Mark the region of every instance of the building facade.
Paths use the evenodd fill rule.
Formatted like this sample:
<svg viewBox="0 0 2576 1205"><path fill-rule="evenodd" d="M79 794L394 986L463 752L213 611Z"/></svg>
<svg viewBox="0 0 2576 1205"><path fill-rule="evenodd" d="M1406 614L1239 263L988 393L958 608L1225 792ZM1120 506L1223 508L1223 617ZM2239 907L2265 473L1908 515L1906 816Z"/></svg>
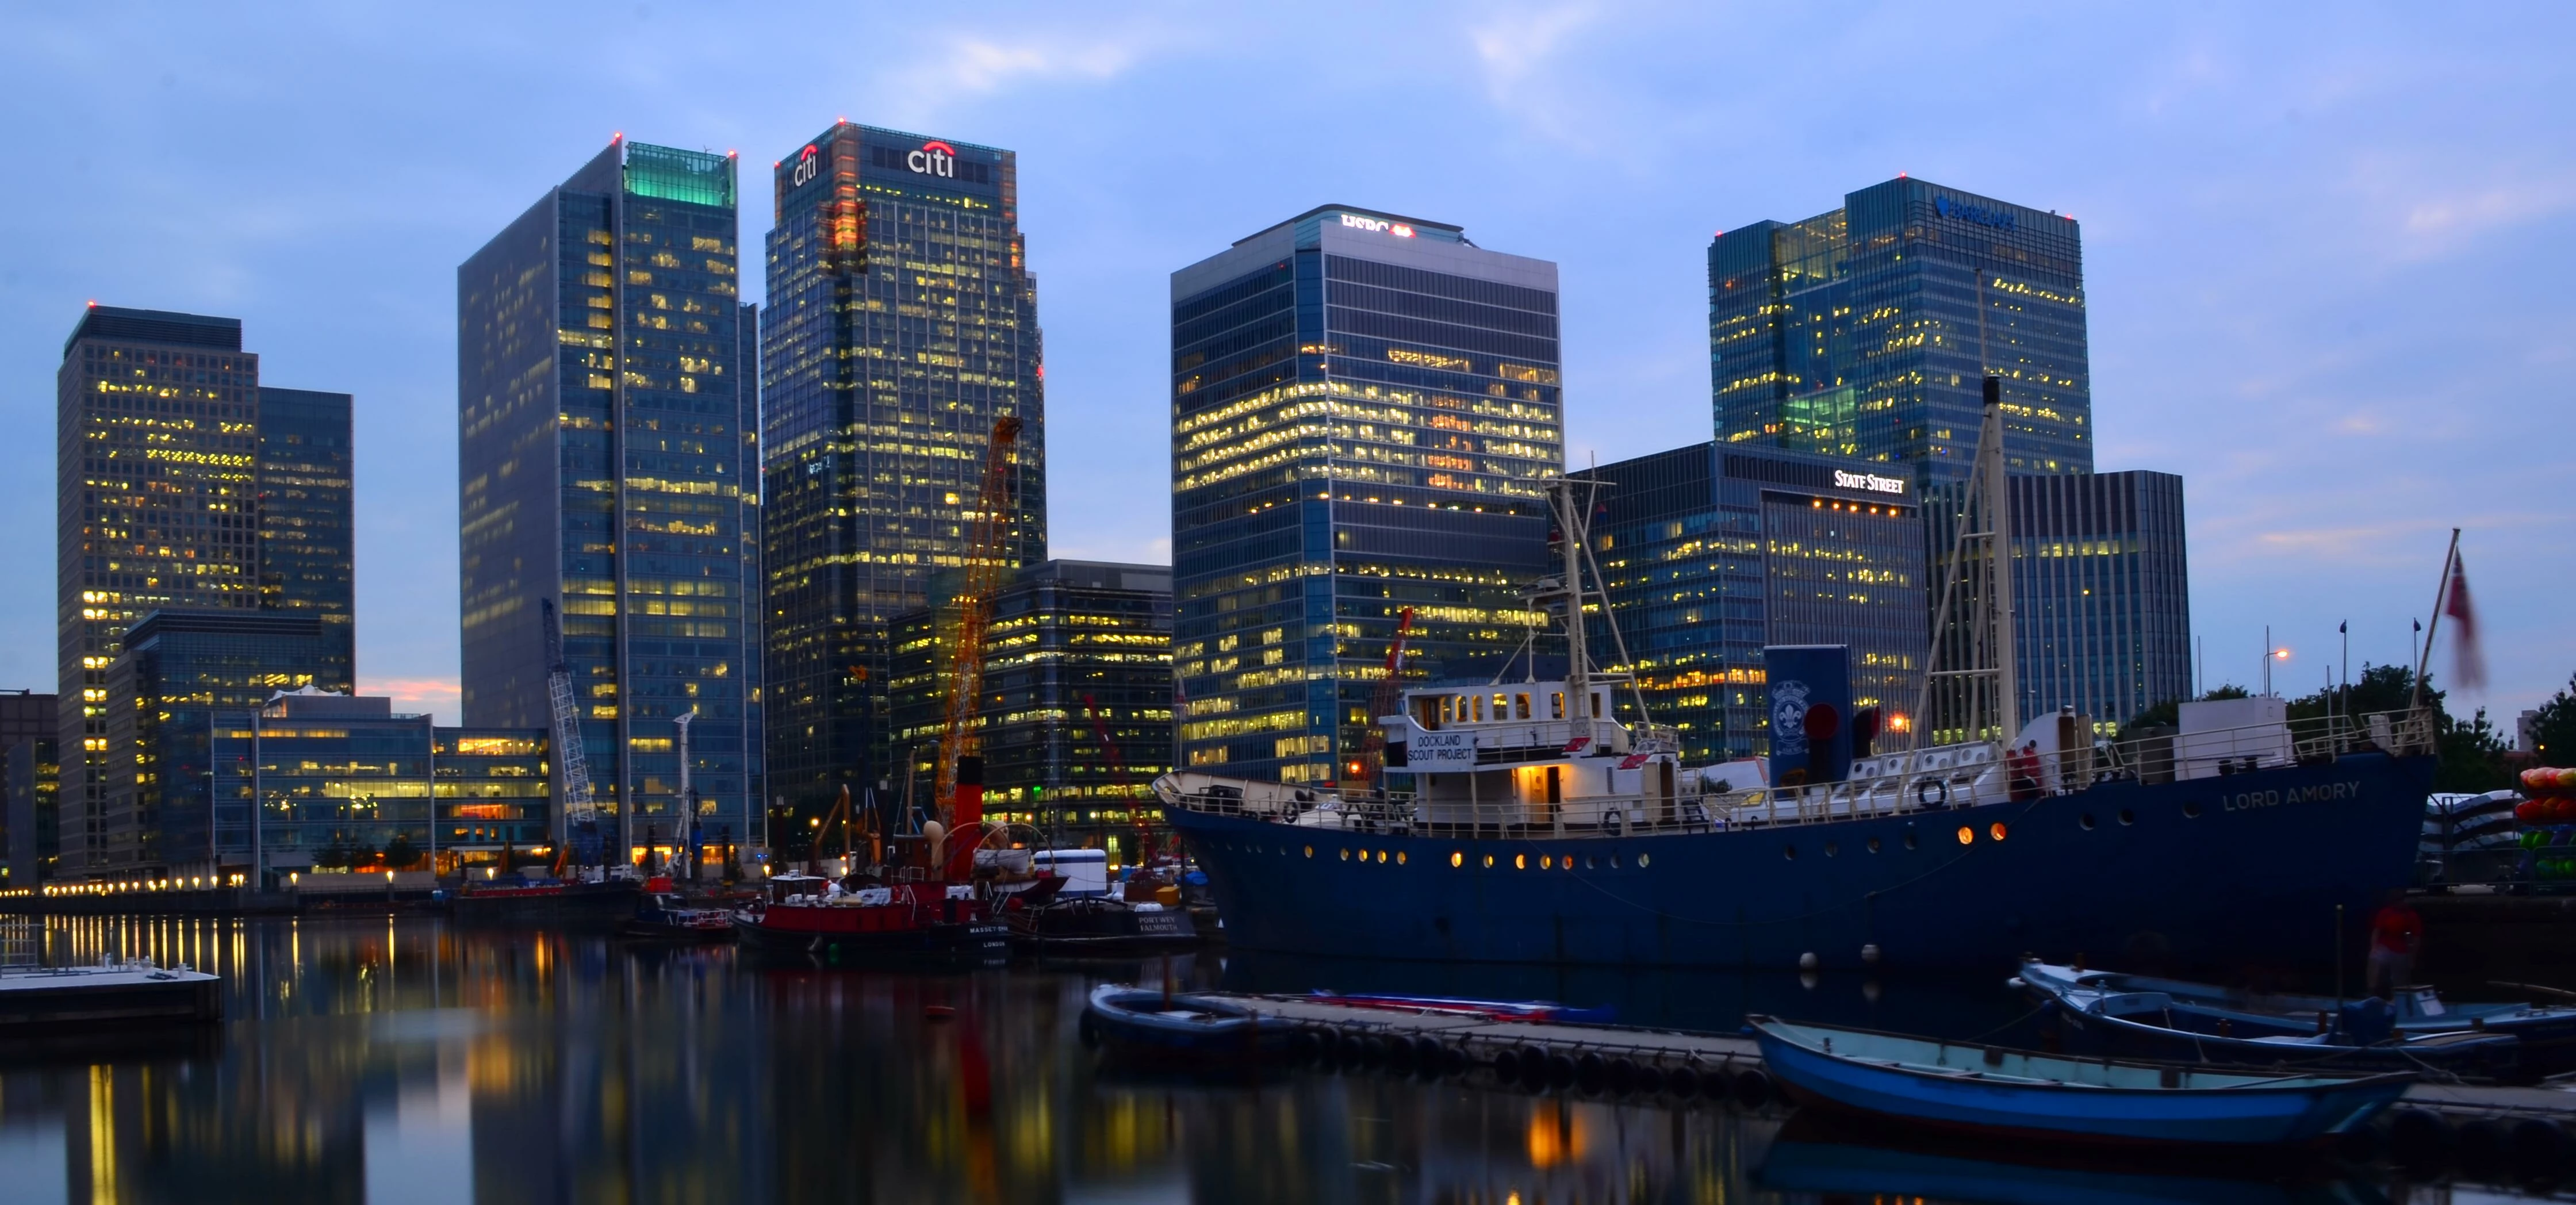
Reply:
<svg viewBox="0 0 2576 1205"><path fill-rule="evenodd" d="M110 805L110 782L133 768L109 760L109 673L128 628L150 612L309 611L336 643L335 665L354 668L354 587L351 496L350 395L261 387L258 357L243 351L239 319L92 305L74 329L58 377L58 649L62 696L75 701L58 709L60 870L75 876L150 865L159 839L132 798Z"/></svg>
<svg viewBox="0 0 2576 1205"><path fill-rule="evenodd" d="M304 690L275 695L254 707L220 712L212 728L213 842L221 878L264 864L272 875L295 870L376 862L395 869L433 866L445 873L498 860L504 847L536 852L547 848L553 813L545 730L438 727L428 715L395 713L389 699Z"/></svg>
<svg viewBox="0 0 2576 1205"><path fill-rule="evenodd" d="M2150 706L2190 698L2192 682L2187 550L2183 482L2177 475L2146 470L2095 474L2010 477L2013 591L2020 716L2023 720L2071 707L2105 737ZM1946 564L1965 487L1949 485L1926 495L1934 564Z"/></svg>
<svg viewBox="0 0 2576 1205"><path fill-rule="evenodd" d="M2080 227L2070 218L1901 177L1846 195L1845 206L1800 222L1762 221L1718 234L1708 251L1714 409L1717 439L1884 462L1906 467L1923 483L1963 480L1969 474L1981 413L1981 378L1991 372L2003 379L2008 471L2025 474L2090 472L2093 458Z"/></svg>
<svg viewBox="0 0 2576 1205"><path fill-rule="evenodd" d="M99 823L107 869L118 871L209 873L218 852L212 829L212 732L225 713L248 713L281 691L314 690L348 693L355 688L345 626L333 625L320 613L172 610L153 610L126 631L107 674L105 801Z"/></svg>
<svg viewBox="0 0 2576 1205"><path fill-rule="evenodd" d="M0 831L0 887L27 887L54 877L59 857L57 741L60 723L56 695L21 690L0 692L0 784L5 784L5 829Z"/></svg>
<svg viewBox="0 0 2576 1205"><path fill-rule="evenodd" d="M1020 419L1003 559L1011 569L1046 558L1042 344L1024 238L1017 225L1016 156L1010 151L839 122L775 164L776 215L767 243L766 311L762 330L765 431L766 714L770 795L795 815L814 815L846 784L856 789L894 773L889 712L890 618L926 604L931 576L964 563L976 524L982 472L997 418Z"/></svg>
<svg viewBox="0 0 2576 1205"><path fill-rule="evenodd" d="M691 777L702 819L749 824L755 644L750 619L758 475L757 398L743 355L734 158L618 140L542 198L458 268L462 707L468 727L523 730L551 724L544 609L559 606L563 652L573 676L587 761L604 817L619 826L630 859L645 825L673 826L680 810L677 718L690 713Z"/></svg>
<svg viewBox="0 0 2576 1205"><path fill-rule="evenodd" d="M1186 767L1254 779L1324 783L1353 774L1373 718L1367 714L1404 608L1415 610L1405 672L1419 681L1490 673L1513 653L1533 620L1517 589L1545 571L1549 523L1542 481L1563 469L1555 265L1475 247L1458 227L1343 206L1324 206L1262 231L1172 275L1174 651Z"/></svg>
<svg viewBox="0 0 2576 1205"><path fill-rule="evenodd" d="M982 698L974 718L985 763L985 804L989 817L1033 825L1051 841L1080 843L1116 837L1151 819L1151 783L1173 767L1171 570L1164 566L1056 560L1029 567L996 596L985 640ZM936 771L935 754L945 731L947 673L955 648L956 608L943 600L893 619L894 671L890 682L897 741L920 802Z"/></svg>
<svg viewBox="0 0 2576 1205"><path fill-rule="evenodd" d="M1930 641L1923 515L1912 480L1880 464L1719 443L1691 446L1599 467L1579 475L1600 483L1591 538L1618 636L1596 617L1590 645L1605 662L1623 645L1651 720L1677 728L1685 763L1704 764L1768 754L1768 730L1763 649L1766 645L1838 644L1849 646L1854 707L1878 707L1891 732L1912 725Z"/></svg>

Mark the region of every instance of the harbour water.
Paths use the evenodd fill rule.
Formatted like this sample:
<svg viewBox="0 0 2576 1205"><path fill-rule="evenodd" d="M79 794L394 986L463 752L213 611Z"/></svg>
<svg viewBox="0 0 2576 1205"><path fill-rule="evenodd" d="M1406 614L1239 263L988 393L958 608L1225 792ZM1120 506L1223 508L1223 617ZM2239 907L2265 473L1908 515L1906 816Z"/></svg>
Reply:
<svg viewBox="0 0 2576 1205"><path fill-rule="evenodd" d="M643 949L592 936L456 930L431 917L291 920L54 921L47 945L55 960L95 958L103 949L188 963L226 976L230 1018L219 1028L138 1048L19 1050L0 1066L0 1201L13 1202L1095 1202L1736 1202L2156 1200L2458 1202L2547 1198L2535 1190L2397 1183L2386 1173L2300 1170L2285 1180L2049 1158L2046 1152L1916 1148L1818 1126L1783 1109L1605 1103L1374 1074L1300 1071L1256 1081L1147 1078L1099 1065L1075 1026L1087 986L1104 978L1159 977L1160 967L1026 967L938 976L760 966L728 947ZM2024 1009L1999 982L1886 982L1786 976L1612 976L1199 957L1176 960L1176 979L1248 988L1467 992L1615 1004L1627 1021L1718 1028L1753 1008L1968 1036L2014 1025Z"/></svg>

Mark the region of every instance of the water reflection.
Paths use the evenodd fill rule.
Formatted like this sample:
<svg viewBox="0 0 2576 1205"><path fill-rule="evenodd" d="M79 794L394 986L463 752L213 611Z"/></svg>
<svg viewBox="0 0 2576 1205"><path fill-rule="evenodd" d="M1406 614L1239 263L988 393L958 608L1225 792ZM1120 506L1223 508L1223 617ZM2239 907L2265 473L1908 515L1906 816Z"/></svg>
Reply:
<svg viewBox="0 0 2576 1205"><path fill-rule="evenodd" d="M1089 983L1153 969L1020 969L953 976L835 972L749 965L728 949L635 950L594 938L449 930L435 920L56 922L52 954L87 959L107 949L193 964L227 976L231 1020L201 1043L110 1056L57 1049L0 1062L0 1201L135 1202L957 1201L962 1202L1816 1202L1947 1194L1947 1200L2031 1200L2029 1170L1865 1141L1766 1114L1565 1100L1365 1074L1294 1073L1252 1082L1143 1078L1096 1066L1074 1028ZM1178 977L1272 987L1476 991L1619 1003L1633 1019L1682 1024L1739 1015L1746 999L1781 990L1825 1000L1831 988L1689 979L1598 981L1474 975L1439 983L1369 981L1370 968L1180 962ZM2104 1172L2040 1184L2109 1200L2171 1200L2172 1177ZM2328 1183L2283 1189L2233 1181L2253 1200L2439 1200L2423 1191ZM1947 988L1890 984L1877 1000L1936 1010ZM1956 1024L1985 1026L1998 1006L1961 987ZM1856 981L1839 992L1869 1011Z"/></svg>

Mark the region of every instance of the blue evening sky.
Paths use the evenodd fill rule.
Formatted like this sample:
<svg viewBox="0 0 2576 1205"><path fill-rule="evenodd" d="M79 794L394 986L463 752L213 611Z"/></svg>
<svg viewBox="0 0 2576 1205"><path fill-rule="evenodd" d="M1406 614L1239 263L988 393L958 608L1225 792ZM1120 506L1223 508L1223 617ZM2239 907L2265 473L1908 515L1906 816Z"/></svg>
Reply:
<svg viewBox="0 0 2576 1205"><path fill-rule="evenodd" d="M1068 557L1167 560L1167 273L1316 203L1344 202L1461 224L1479 244L1561 264L1570 456L1611 460L1709 438L1704 252L1712 232L1762 218L1801 219L1898 172L2080 218L2085 233L2098 465L2186 475L2195 620L2210 683L2256 679L2266 623L2289 649L2284 690L2320 685L2349 619L2353 663L2402 661L2456 525L2482 616L2494 709L2509 717L2576 672L2570 494L2576 491L2576 239L2576 9L2562 4L2091 5L2058 3L1390 5L722 4L165 5L18 3L0 13L0 85L16 166L0 204L0 394L21 437L0 443L0 559L23 583L0 597L0 686L54 687L52 380L84 301L239 316L268 383L357 395L361 686L453 717L457 693L453 267L619 131L644 142L742 152L748 296L772 204L766 166L839 117L1015 149L1046 342L1054 552Z"/></svg>

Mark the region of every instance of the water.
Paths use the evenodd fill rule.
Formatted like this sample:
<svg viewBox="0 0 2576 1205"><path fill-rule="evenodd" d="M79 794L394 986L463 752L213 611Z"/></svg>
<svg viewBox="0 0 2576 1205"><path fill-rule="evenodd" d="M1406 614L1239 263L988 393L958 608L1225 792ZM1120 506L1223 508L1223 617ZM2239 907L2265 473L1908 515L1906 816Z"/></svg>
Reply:
<svg viewBox="0 0 2576 1205"><path fill-rule="evenodd" d="M89 959L111 947L226 975L230 1018L222 1027L153 1048L0 1063L0 1202L916 1202L1429 1202L1488 1205L1582 1202L1832 1202L1924 1197L1955 1201L2452 1201L2532 1199L2482 1190L2304 1178L2286 1187L2175 1168L2045 1167L2044 1152L1897 1145L1766 1112L1564 1101L1478 1087L1304 1071L1259 1082L1150 1079L1098 1066L1074 1029L1089 984L1154 968L1016 969L944 976L761 968L727 948L638 950L593 937L451 929L431 918L281 921L54 922L51 955ZM1521 970L1424 977L1421 968L1182 959L1176 976L1254 987L1469 991L1619 1004L1633 1021L1720 1026L1750 1006L1879 1022L1917 1011L1962 1034L2015 1018L2020 1005L1995 982L1896 984L1749 976L1599 976Z"/></svg>

